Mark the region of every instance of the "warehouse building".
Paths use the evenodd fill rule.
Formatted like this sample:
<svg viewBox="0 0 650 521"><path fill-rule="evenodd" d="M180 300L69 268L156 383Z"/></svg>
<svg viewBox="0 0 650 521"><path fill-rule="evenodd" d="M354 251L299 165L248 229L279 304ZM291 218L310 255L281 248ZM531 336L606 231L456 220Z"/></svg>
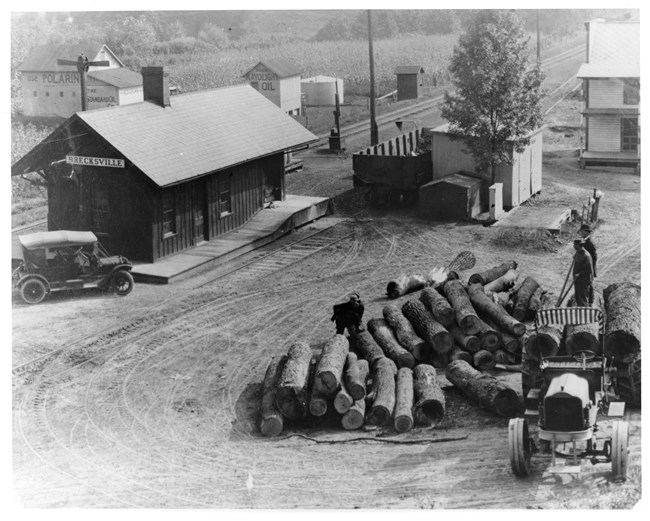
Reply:
<svg viewBox="0 0 650 521"><path fill-rule="evenodd" d="M81 110L81 77L75 65L58 65L58 59L75 60L83 54L91 61L108 61L109 65L104 67L90 66L86 76L87 102L88 109L92 109L141 102L143 98L142 75L124 67L122 63L106 45L94 43L82 43L67 45L45 45L36 47L19 67L23 98L23 115L29 117L57 117L66 118Z"/></svg>
<svg viewBox="0 0 650 521"><path fill-rule="evenodd" d="M301 71L291 62L283 58L266 59L259 62L242 76L248 81L250 85L278 106L286 113L292 116L301 116Z"/></svg>
<svg viewBox="0 0 650 521"><path fill-rule="evenodd" d="M48 181L48 229L92 230L110 251L119 252L134 260L151 263L241 227L268 203L285 200L284 171L284 153L303 147L318 139L247 84L176 95L170 98L167 77L161 67L142 68L145 102L75 113L46 139L12 166L12 176L39 171Z"/></svg>

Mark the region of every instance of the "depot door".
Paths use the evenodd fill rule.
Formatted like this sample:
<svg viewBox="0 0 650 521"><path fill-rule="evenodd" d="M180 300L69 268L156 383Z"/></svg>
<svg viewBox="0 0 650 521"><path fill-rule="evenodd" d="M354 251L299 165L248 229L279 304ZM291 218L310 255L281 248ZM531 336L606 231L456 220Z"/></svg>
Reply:
<svg viewBox="0 0 650 521"><path fill-rule="evenodd" d="M195 244L209 240L207 201L207 195L205 181L200 181L193 184L192 189L192 205L193 227L193 238Z"/></svg>

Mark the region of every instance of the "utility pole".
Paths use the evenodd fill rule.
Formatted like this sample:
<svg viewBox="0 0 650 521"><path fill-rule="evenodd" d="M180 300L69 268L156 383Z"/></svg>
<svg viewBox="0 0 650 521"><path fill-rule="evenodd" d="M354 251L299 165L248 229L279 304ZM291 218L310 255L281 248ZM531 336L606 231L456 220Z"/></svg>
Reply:
<svg viewBox="0 0 650 521"><path fill-rule="evenodd" d="M368 28L369 50L370 80L370 124L371 146L378 145L378 130L375 112L375 96L374 61L373 50L372 31L371 14L371 10L368 10Z"/></svg>
<svg viewBox="0 0 650 521"><path fill-rule="evenodd" d="M90 66L110 66L110 61L89 61L87 57L82 53L76 61L63 59L57 59L57 65L72 65L76 66L80 76L82 111L86 111L87 109L86 73L87 73Z"/></svg>
<svg viewBox="0 0 650 521"><path fill-rule="evenodd" d="M541 65L540 42L540 25L539 10L537 10L536 13L536 22L537 50L536 48L537 54L537 66L538 70L540 69Z"/></svg>

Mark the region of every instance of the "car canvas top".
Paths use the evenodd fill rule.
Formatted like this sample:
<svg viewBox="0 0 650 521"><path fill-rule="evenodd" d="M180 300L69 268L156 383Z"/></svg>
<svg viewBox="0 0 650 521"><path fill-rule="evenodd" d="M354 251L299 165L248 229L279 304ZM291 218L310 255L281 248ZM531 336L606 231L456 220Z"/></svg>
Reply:
<svg viewBox="0 0 650 521"><path fill-rule="evenodd" d="M30 250L40 248L45 248L55 246L62 246L85 245L97 243L97 238L93 232L87 231L73 231L59 230L55 231L39 232L27 235L18 236L19 241L23 248Z"/></svg>

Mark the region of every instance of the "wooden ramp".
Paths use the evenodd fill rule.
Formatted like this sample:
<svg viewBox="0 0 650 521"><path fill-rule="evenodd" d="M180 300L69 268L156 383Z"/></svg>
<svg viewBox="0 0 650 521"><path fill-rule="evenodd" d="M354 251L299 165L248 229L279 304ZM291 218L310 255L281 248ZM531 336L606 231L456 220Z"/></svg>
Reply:
<svg viewBox="0 0 650 521"><path fill-rule="evenodd" d="M559 233L562 224L570 218L572 210L565 208L547 207L517 206L501 216L492 226L495 227L511 227L531 229L542 229L547 230L553 233Z"/></svg>
<svg viewBox="0 0 650 521"><path fill-rule="evenodd" d="M285 201L274 202L273 207L262 209L244 225L236 230L224 234L194 247L149 264L145 263L134 263L132 272L136 281L161 284L166 284L186 277L232 259L270 243L294 229L327 215L329 207L329 198L287 195Z"/></svg>

